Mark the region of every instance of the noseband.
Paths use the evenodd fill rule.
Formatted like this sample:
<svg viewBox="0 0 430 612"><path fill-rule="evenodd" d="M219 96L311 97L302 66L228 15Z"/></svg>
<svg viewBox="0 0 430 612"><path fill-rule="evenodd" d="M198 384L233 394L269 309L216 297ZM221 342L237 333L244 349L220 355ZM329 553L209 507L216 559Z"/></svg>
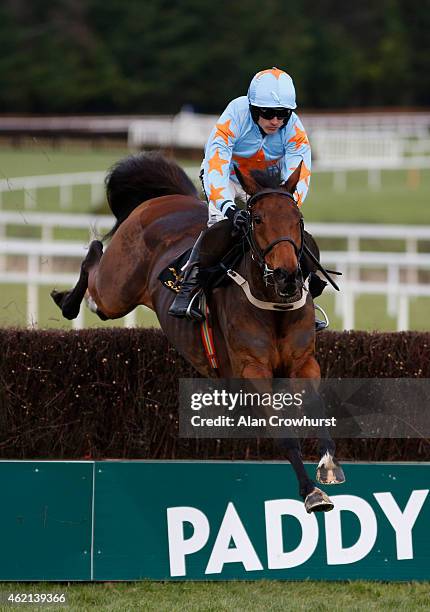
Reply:
<svg viewBox="0 0 430 612"><path fill-rule="evenodd" d="M297 258L299 271L300 269L300 259L303 252L304 244L304 225L302 217L300 220L300 246L297 246L293 239L288 236L282 236L272 241L268 246L263 249L258 245L254 237L254 224L252 220L252 207L258 200L267 195L274 194L287 198L296 206L296 202L292 194L283 190L277 189L265 189L250 197L247 203L247 210L250 214L250 231L247 232L246 237L251 249L252 257L263 270L264 278L267 285L267 277L275 272L266 263L265 258L270 251L278 244L282 242L287 242L292 245Z"/></svg>

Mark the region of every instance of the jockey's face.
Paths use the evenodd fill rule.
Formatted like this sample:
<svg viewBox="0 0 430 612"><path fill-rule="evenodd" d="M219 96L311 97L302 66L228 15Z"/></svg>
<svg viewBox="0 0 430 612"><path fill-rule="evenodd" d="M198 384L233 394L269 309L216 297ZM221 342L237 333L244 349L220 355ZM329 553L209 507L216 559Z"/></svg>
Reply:
<svg viewBox="0 0 430 612"><path fill-rule="evenodd" d="M283 125L285 119L281 118L275 117L271 119L264 119L261 115L258 120L258 124L263 130L267 134L273 134L277 132Z"/></svg>

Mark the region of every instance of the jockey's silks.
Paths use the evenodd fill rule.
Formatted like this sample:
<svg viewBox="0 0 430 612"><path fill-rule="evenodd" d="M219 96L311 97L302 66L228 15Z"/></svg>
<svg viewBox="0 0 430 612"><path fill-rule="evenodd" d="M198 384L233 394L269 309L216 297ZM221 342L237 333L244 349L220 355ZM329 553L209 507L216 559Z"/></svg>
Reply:
<svg viewBox="0 0 430 612"><path fill-rule="evenodd" d="M210 202L219 210L226 200L235 200L228 183L230 179L239 184L234 172L234 163L243 174L249 174L250 170L257 169L263 170L277 164L281 171L282 182L286 180L303 160L300 178L295 196L299 207L307 196L311 172L311 149L304 127L298 116L293 112L286 126L274 133L263 136L257 124L253 121L249 108L249 102L247 96L242 96L230 102L213 129L206 145L203 166L204 172L203 177L205 190Z"/></svg>

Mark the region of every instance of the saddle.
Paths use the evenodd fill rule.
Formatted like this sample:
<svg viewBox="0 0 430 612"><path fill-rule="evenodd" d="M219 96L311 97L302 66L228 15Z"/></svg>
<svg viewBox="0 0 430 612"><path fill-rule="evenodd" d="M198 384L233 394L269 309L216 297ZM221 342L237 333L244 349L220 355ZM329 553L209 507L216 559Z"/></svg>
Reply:
<svg viewBox="0 0 430 612"><path fill-rule="evenodd" d="M236 267L249 248L249 244L243 236L232 237L230 221L220 221L204 236L201 247L198 280L199 285L203 290L206 296L210 295L211 291L217 287L224 286L233 281L227 276L227 270ZM162 270L158 277L165 287L177 293L181 290L182 270L189 258L192 249L187 249Z"/></svg>
<svg viewBox="0 0 430 612"><path fill-rule="evenodd" d="M233 246L219 262L211 266L203 268L201 267L197 276L199 285L204 291L208 296L214 288L224 286L232 282L230 277L227 275L227 271L237 265L243 257L246 244L242 240ZM182 270L189 258L192 248L188 249L169 264L159 275L159 279L165 287L177 293L179 293L183 276Z"/></svg>

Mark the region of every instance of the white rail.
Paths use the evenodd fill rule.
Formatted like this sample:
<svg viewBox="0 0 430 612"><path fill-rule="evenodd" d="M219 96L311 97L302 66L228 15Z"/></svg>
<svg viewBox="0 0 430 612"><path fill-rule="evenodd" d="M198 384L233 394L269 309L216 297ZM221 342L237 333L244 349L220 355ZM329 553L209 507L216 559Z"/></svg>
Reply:
<svg viewBox="0 0 430 612"><path fill-rule="evenodd" d="M300 116L308 133L312 139L319 133L341 131L346 140L349 134L362 134L389 133L393 136L404 138L427 138L430 130L430 113L356 113L352 114L342 113L313 114L299 112ZM128 125L128 143L130 147L153 146L187 147L203 148L212 129L220 117L213 115L202 115L187 111L183 111L175 116L153 117L139 117L130 121Z"/></svg>
<svg viewBox="0 0 430 612"><path fill-rule="evenodd" d="M6 237L6 230L8 225L39 228L42 241L50 242L54 239L53 228L69 228L86 230L90 239L97 236L100 236L108 230L112 228L115 220L113 216L109 215L98 215L78 214L56 213L4 211L0 210L0 238Z"/></svg>
<svg viewBox="0 0 430 612"><path fill-rule="evenodd" d="M0 180L0 210L3 206L4 194L11 192L23 192L24 210L35 210L38 206L39 190L43 188L54 188L59 190L59 206L61 210L71 209L73 204L73 188L78 185L88 186L90 190L89 202L92 208L105 200L104 188L105 172L84 172L76 173L37 176L15 177ZM313 163L312 170L313 174L324 173L333 173L333 182L332 186L334 191L347 191L347 177L349 172L363 171L367 172L367 184L370 190L380 190L382 186L382 171L407 170L414 173L413 181L419 181L419 170L430 168L430 155L416 155L407 157L388 156L360 158L349 158L345 156L329 157L316 159ZM194 182L200 186L198 182L199 166L188 166L183 168Z"/></svg>
<svg viewBox="0 0 430 612"><path fill-rule="evenodd" d="M419 241L430 240L430 226L412 225L402 226L396 225L364 224L326 223L308 223L305 228L318 238L345 238L347 242L349 251L359 251L361 239L390 240L404 240L406 252L416 253ZM52 240L54 228L71 228L87 230L90 237L99 236L112 227L114 223L114 217L110 215L98 215L36 212L21 212L0 210L0 238L5 239L7 225L13 225L39 228L42 240L48 242Z"/></svg>
<svg viewBox="0 0 430 612"><path fill-rule="evenodd" d="M355 297L361 294L374 294L387 296L388 314L397 318L397 330L409 329L409 300L414 297L430 297L430 286L422 284L403 282L401 272L406 271L416 274L418 269L430 271L430 254L408 253L385 253L329 251L323 253L323 263L330 267L335 267L345 275L338 280L342 290L340 294L336 293L335 300L336 311L342 318L344 329L353 329L355 320ZM38 316L38 286L58 286L62 285L73 286L77 279L77 274L55 273L51 270L44 270L41 264L41 257L58 258L70 257L82 261L87 249L83 244L70 241L43 242L38 240L8 240L0 244L0 255L4 257L13 255L27 258L25 271L12 271L4 270L0 272L0 283L23 284L27 286L27 321L29 325L37 326ZM359 277L362 270L379 268L385 270L386 278L384 282L361 281ZM82 309L80 316L72 322L74 327L79 329L83 324ZM125 319L125 325L135 325L135 311Z"/></svg>
<svg viewBox="0 0 430 612"><path fill-rule="evenodd" d="M74 173L33 176L17 177L8 178L0 180L0 209L2 205L2 194L7 192L20 191L24 192L24 206L29 209L36 208L37 204L37 191L42 188L55 188L59 190L59 204L61 209L70 208L73 201L73 196L72 187L79 185L90 186L90 201L92 206L98 203L104 196L104 191L103 187L106 174L105 172L80 172Z"/></svg>

